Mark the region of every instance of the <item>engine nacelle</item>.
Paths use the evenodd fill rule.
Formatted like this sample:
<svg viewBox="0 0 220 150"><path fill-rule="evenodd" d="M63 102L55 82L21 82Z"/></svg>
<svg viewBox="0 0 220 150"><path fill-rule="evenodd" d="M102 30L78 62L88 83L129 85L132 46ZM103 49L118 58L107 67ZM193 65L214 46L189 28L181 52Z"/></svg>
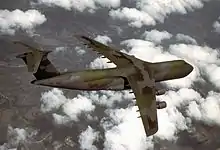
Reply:
<svg viewBox="0 0 220 150"><path fill-rule="evenodd" d="M162 109L167 107L167 105L165 101L157 101L156 104L157 109Z"/></svg>
<svg viewBox="0 0 220 150"><path fill-rule="evenodd" d="M162 89L161 90L157 90L156 93L156 95L161 95L165 94L166 90Z"/></svg>

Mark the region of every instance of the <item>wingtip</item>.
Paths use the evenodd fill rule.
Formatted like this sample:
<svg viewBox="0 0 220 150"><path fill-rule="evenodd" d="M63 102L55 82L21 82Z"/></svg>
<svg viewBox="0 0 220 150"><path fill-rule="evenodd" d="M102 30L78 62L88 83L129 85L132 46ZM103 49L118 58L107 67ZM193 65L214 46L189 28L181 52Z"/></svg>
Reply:
<svg viewBox="0 0 220 150"><path fill-rule="evenodd" d="M73 35L78 39L83 40L81 39L86 40L88 40L86 41L90 40L90 38L84 35L78 34Z"/></svg>
<svg viewBox="0 0 220 150"><path fill-rule="evenodd" d="M158 127L156 127L150 130L148 130L147 129L146 134L147 137L152 136L158 132Z"/></svg>
<svg viewBox="0 0 220 150"><path fill-rule="evenodd" d="M79 34L75 34L74 37L78 39L81 39L85 36L80 34Z"/></svg>
<svg viewBox="0 0 220 150"><path fill-rule="evenodd" d="M30 82L32 84L36 84L34 83L38 80L34 80Z"/></svg>
<svg viewBox="0 0 220 150"><path fill-rule="evenodd" d="M41 51L44 52L46 54L48 54L54 51L50 50L46 50L48 51Z"/></svg>
<svg viewBox="0 0 220 150"><path fill-rule="evenodd" d="M22 58L26 56L23 54L19 54L14 57L18 58Z"/></svg>

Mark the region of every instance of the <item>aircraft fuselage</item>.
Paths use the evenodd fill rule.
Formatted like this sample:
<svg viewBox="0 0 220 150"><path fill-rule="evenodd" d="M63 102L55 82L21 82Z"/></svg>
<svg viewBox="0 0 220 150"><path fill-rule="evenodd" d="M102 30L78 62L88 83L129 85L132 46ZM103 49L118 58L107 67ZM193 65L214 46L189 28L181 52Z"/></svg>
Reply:
<svg viewBox="0 0 220 150"><path fill-rule="evenodd" d="M33 81L32 83L35 84L53 87L63 88L67 89L84 90L118 90L129 89L131 88L126 78L126 75L135 74L136 70L135 66L127 66L123 68L94 69L75 72L71 72L65 73L62 74L51 78L40 80ZM155 63L146 63L142 61L143 65L149 68L153 71L155 82L157 82L175 79L182 78L186 76L192 72L193 68L190 64L187 63L183 60L176 60L172 61L168 61Z"/></svg>

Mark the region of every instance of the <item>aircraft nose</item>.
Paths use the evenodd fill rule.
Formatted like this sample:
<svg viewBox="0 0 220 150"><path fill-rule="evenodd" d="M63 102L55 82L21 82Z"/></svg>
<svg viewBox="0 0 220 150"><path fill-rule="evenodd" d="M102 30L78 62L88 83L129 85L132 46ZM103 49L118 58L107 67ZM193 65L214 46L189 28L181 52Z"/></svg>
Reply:
<svg viewBox="0 0 220 150"><path fill-rule="evenodd" d="M192 72L194 68L193 67L193 66L188 63L186 63L186 66L188 74Z"/></svg>

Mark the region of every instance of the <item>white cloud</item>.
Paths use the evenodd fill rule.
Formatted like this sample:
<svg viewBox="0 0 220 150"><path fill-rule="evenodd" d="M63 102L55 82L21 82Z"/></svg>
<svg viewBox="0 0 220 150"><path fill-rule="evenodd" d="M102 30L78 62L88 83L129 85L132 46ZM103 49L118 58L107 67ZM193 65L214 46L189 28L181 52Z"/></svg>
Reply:
<svg viewBox="0 0 220 150"><path fill-rule="evenodd" d="M125 45L129 48L129 52L127 52L131 55L133 55L138 58L146 61L153 62L166 61L175 59L179 59L176 56L164 51L162 46L156 45L152 42L138 39L130 39L128 40L122 41L121 44Z"/></svg>
<svg viewBox="0 0 220 150"><path fill-rule="evenodd" d="M139 150L146 149L153 149L153 144L152 137L146 137L141 119L136 117L140 116L139 113L135 111L139 109L135 106L136 107L129 107L125 109L121 108L122 109L109 109L105 112L107 113L111 119L111 121L104 119L101 121L102 125L105 130L105 139L106 137L105 145L105 149L109 150L122 149L130 150L135 149ZM177 108L184 104L186 105L189 101L201 97L198 93L191 89L183 89L177 92L171 91L159 97L161 100L165 100L168 104L168 108L162 110L158 110L158 118L159 128L158 132L153 136L155 136L161 139L174 140L176 139L177 133L188 128L187 124L190 123L182 114Z"/></svg>
<svg viewBox="0 0 220 150"><path fill-rule="evenodd" d="M9 139L9 143L10 143L14 146L18 145L20 141L22 141L26 140L27 136L27 134L28 134L26 130L18 128L13 129L10 125L8 128L8 133L10 138Z"/></svg>
<svg viewBox="0 0 220 150"><path fill-rule="evenodd" d="M128 21L130 26L134 27L138 27L139 28L143 26L144 25L155 25L156 23L156 22L148 13L142 12L138 10L135 8L131 8L123 7L125 8L121 8L116 10L111 10L109 13L110 16L114 19L118 19L126 21Z"/></svg>
<svg viewBox="0 0 220 150"><path fill-rule="evenodd" d="M218 60L219 55L217 49L213 49L207 46L201 47L203 46L192 45L188 44L173 44L175 45L170 45L170 49L168 50L172 51L170 52L178 56L183 57L190 60L195 62L197 64L208 63L212 64L215 63L219 64L220 62L220 60Z"/></svg>
<svg viewBox="0 0 220 150"><path fill-rule="evenodd" d="M214 85L219 88L220 86L220 75L219 77L220 69L220 65L213 64L209 65L207 64L205 67L206 74L209 78L213 85Z"/></svg>
<svg viewBox="0 0 220 150"><path fill-rule="evenodd" d="M93 120L97 121L98 119L98 117L96 116L92 116L91 114L87 114L86 116L89 121L95 121Z"/></svg>
<svg viewBox="0 0 220 150"><path fill-rule="evenodd" d="M185 14L188 12L186 11L191 11L195 9L202 8L203 6L203 0L191 0L193 1L187 0L156 0L152 1L146 0L137 0L136 3L136 8L129 8L125 7L114 10L109 11L110 16L116 19L124 20L128 21L130 26L138 27L139 28L143 26L144 25L155 25L157 21L158 22L163 22L166 17L170 14L176 12L180 14Z"/></svg>
<svg viewBox="0 0 220 150"><path fill-rule="evenodd" d="M108 91L102 90L104 91L93 91L85 93L82 94L90 99L96 104L103 106L112 107L115 102L122 102L124 100L132 100L130 99L134 98L133 94L129 94L129 91L120 91L122 92L116 91Z"/></svg>
<svg viewBox="0 0 220 150"><path fill-rule="evenodd" d="M171 80L165 81L161 83L164 83L170 87L171 88L186 88L191 87L194 82L197 81L203 82L203 80L200 75L199 71L197 67L194 67L194 70L187 76L183 78Z"/></svg>
<svg viewBox="0 0 220 150"><path fill-rule="evenodd" d="M129 94L128 91L118 92L109 91L89 92L83 92L81 96L96 104L108 107L105 112L105 116L100 123L104 130L105 139L104 148L106 150L114 150L119 149L124 150L131 150L135 149L139 150L146 149L153 149L154 145L153 137L155 137L172 141L177 139L178 133L184 130L191 131L191 123L192 119L200 120L210 124L216 124L220 125L220 121L218 117L220 114L220 94L212 91L209 92L208 96L203 97L190 86L196 81L203 81L204 85L205 83L201 75L205 73L213 84L217 85L218 77L218 67L220 64L218 50L205 46L201 46L189 44L172 44L167 50L158 44L148 41L137 39L129 39L120 43L128 47L127 53L135 56L143 60L153 62L165 61L179 59L183 59L185 60L194 66L194 71L185 78L173 80L165 82L169 89L175 87L176 91L169 90L163 95L157 97L157 100L166 101L167 103L167 108L158 111L158 118L159 130L154 136L146 137L141 119L136 117L140 116L136 111L138 108L129 104L129 107L120 109L112 107L115 102L124 102L125 100L130 101L134 96L133 94ZM68 115L56 117L65 123L65 119L71 119L72 112ZM106 60L99 58L99 63L95 63L97 67L103 68ZM185 117L180 109L187 112ZM60 96L55 91L55 99ZM61 104L56 100L57 105ZM75 104L76 109L77 105L82 106L79 104ZM96 60L95 60L89 65L93 64ZM48 110L52 110L50 106ZM88 136L89 139L93 136ZM107 64L106 67L110 67ZM92 118L89 115L88 118Z"/></svg>
<svg viewBox="0 0 220 150"><path fill-rule="evenodd" d="M54 88L50 91L46 92L42 94L41 101L41 111L43 112L47 112L51 111L55 109L58 109L62 105L68 101L68 99L64 96L62 91L56 88Z"/></svg>
<svg viewBox="0 0 220 150"><path fill-rule="evenodd" d="M58 46L60 47L56 47L54 52L57 53L64 52L68 50L70 48L63 46ZM87 52L85 50L78 46L77 45L74 49L78 55L83 55Z"/></svg>
<svg viewBox="0 0 220 150"><path fill-rule="evenodd" d="M85 50L80 47L76 46L75 49L77 53L77 54L82 55L83 55L87 52Z"/></svg>
<svg viewBox="0 0 220 150"><path fill-rule="evenodd" d="M113 63L108 63L110 60L106 58L103 58L99 57L97 58L89 64L89 67L93 69L98 69L109 68L113 68L117 66Z"/></svg>
<svg viewBox="0 0 220 150"><path fill-rule="evenodd" d="M159 129L155 136L159 137L159 138L164 140L166 139L170 141L175 140L178 138L177 135L180 131L182 131L189 128L187 126L187 121L183 115L180 111L178 111L176 107L172 107L174 108L170 108L163 110L158 110L158 125Z"/></svg>
<svg viewBox="0 0 220 150"><path fill-rule="evenodd" d="M30 142L30 138L34 135L35 132L36 134L36 130L17 128L13 128L13 127L9 125L8 128L8 134L7 138L8 142L3 144L4 145L0 145L0 150L17 149L17 147L19 144L20 143L26 143Z"/></svg>
<svg viewBox="0 0 220 150"><path fill-rule="evenodd" d="M121 26L113 25L109 25L110 27L111 28L115 30L119 36L121 36L123 31L122 27Z"/></svg>
<svg viewBox="0 0 220 150"><path fill-rule="evenodd" d="M113 63L106 63L110 61L108 58L103 58L99 57L97 58L92 62L89 64L89 67L95 69L109 68L113 68L117 66ZM95 40L106 45L109 45L107 44L112 42L111 38L105 35L101 36L102 35L99 35L95 38L93 39Z"/></svg>
<svg viewBox="0 0 220 150"><path fill-rule="evenodd" d="M58 110L62 112L62 115L57 112L53 114L54 119L57 124L64 124L70 121L78 121L78 118L81 113L86 112L88 112L87 113L92 111L96 108L95 107L92 103L92 101L85 97L81 95L76 95L78 96L72 99L71 99L64 96L62 91L58 89L55 88L50 91L43 93L41 99L41 111L44 112L56 111Z"/></svg>
<svg viewBox="0 0 220 150"><path fill-rule="evenodd" d="M163 110L159 110L158 113L159 119L161 118L159 125L159 130L157 134L161 138L172 139L177 131L187 129L187 123L190 123L189 120L184 117L181 112L179 112L177 108L179 108L183 105L185 105L190 102L199 101L202 99L201 95L197 92L191 89L185 89L190 87L194 81L203 81L200 72L204 71L214 85L219 86L220 81L217 75L219 71L219 57L218 50L205 46L201 46L186 44L177 44L171 45L167 52L160 46L156 46L151 42L140 40L132 39L121 42L122 44L126 44L130 49L129 53L135 55L135 56L144 60L153 62L158 61L166 61L170 59L175 59L175 57L186 60L187 61L194 66L194 71L189 75L185 78L167 81L165 83L170 87L177 87L181 89L177 93L175 92L169 91L164 95L158 97L158 98L167 102L168 108ZM191 109L191 116L205 116L206 118L199 118L206 122L215 122L220 123L217 117L219 113L218 111L219 102L217 102L218 96L213 96L213 92L210 92L209 96L205 99L209 99L198 106L198 109L194 109L194 113ZM169 129L169 133L165 132ZM209 115L213 113L216 115Z"/></svg>
<svg viewBox="0 0 220 150"><path fill-rule="evenodd" d="M67 50L67 47L59 46L61 47L56 47L55 50L56 53L61 52L63 52Z"/></svg>
<svg viewBox="0 0 220 150"><path fill-rule="evenodd" d="M166 109L158 110L158 119L159 129L157 133L155 135L162 139L173 140L175 140L177 137L177 133L181 131L182 130L188 129L187 123L188 124L190 123L188 119L184 117L182 113L177 109L183 107L181 106L186 106L190 101L201 98L200 94L192 89L184 88L183 88L176 92L174 91L169 91L164 95L158 96L157 99L161 101L165 101L167 103L167 107Z"/></svg>
<svg viewBox="0 0 220 150"><path fill-rule="evenodd" d="M72 99L65 97L62 91L58 89L55 88L50 91L43 93L41 99L41 111L45 113L46 112L54 112L52 115L56 124L66 124L72 121L79 121L79 115L83 113L87 114L87 119L89 120L94 119L92 120L97 120L97 118L90 115L88 113L94 111L95 107L92 103L103 106L112 107L115 102L121 102L126 99L127 100L133 100L131 99L135 97L131 94L129 94L129 91L124 91L120 92L114 91L99 91L83 92L82 94L78 94L77 96Z"/></svg>
<svg viewBox="0 0 220 150"><path fill-rule="evenodd" d="M184 117L182 113L178 110L183 106L187 106L187 104L197 100L199 101L202 98L200 94L192 89L188 89L194 81L198 81L199 78L201 78L199 70L201 66L194 62L201 62L218 63L218 55L215 50L208 47L203 47L192 45L186 45L189 47L183 47L187 44L182 44L182 48L171 45L167 53L161 46L157 46L152 42L134 39L131 39L121 42L129 47L129 54L132 54L139 58L144 60L153 62L160 61L164 61L183 58L193 64L195 68L193 72L188 76L177 81L173 80L166 83L170 87L177 87L181 89L177 92L169 91L164 95L158 97L158 99L166 101L168 106L167 109L159 110L158 111L159 131L154 135L161 139L174 140L177 138L177 133L183 130L189 130L191 120L189 117L195 116L199 114L204 115L205 111L201 112L196 111L191 113L188 117ZM120 113L115 113L115 110L111 110L109 113L114 115L110 116L114 123L103 121L103 126L107 132L105 133L106 139L106 144L105 142L106 149L115 149L119 147L122 149L132 149L132 143L127 142L123 141L124 137L130 137L127 134L133 135L132 124L138 121L131 119L136 119L137 116L133 117L126 111L128 110L133 111L131 110L135 108L127 108L124 114L125 109L120 109ZM135 135L134 137L140 141L140 138L145 138L145 134L141 135ZM217 121L216 114L213 118L210 114L209 119L204 120L206 121L211 119ZM134 125L135 131L137 132L137 129L141 129L138 125ZM129 120L122 120L129 114ZM135 146L141 146L140 142L135 144ZM174 47L179 52L174 52ZM216 106L215 113L218 114ZM142 131L138 132L139 133L144 133L142 128ZM149 137L148 142L152 143ZM134 139L128 141L131 141L135 143ZM211 114L210 110L205 109ZM115 123L119 125L112 125ZM142 123L140 121L140 126ZM153 146L151 145L149 149ZM200 53L197 52L200 51Z"/></svg>
<svg viewBox="0 0 220 150"><path fill-rule="evenodd" d="M15 34L16 30L21 29L31 33L35 27L42 24L46 21L46 17L38 11L36 10L28 10L24 12L20 10L17 9L12 11L6 10L0 10L0 33L5 34L11 35Z"/></svg>
<svg viewBox="0 0 220 150"><path fill-rule="evenodd" d="M207 94L209 95L205 98L196 99L195 101L190 102L189 106L187 111L188 115L198 120L200 120L212 125L215 124L220 125L220 117L219 119L220 111L220 93L216 93L212 91L211 91Z"/></svg>
<svg viewBox="0 0 220 150"><path fill-rule="evenodd" d="M195 45L179 44L175 44L170 46L169 50L171 53L187 60L192 64L197 67L195 71L197 71L197 77L200 73L198 72L203 72L209 79L216 87L220 87L220 79L218 75L217 77L218 72L220 72L220 65L219 54L217 49L213 49L209 47L205 46L204 47Z"/></svg>
<svg viewBox="0 0 220 150"><path fill-rule="evenodd" d="M105 130L105 136L106 140L104 144L105 148L103 149L108 150L119 150L117 149L124 150L131 150L135 149L136 150L151 149L153 146L152 137L148 138L146 138L146 137L142 123L141 119L136 117L140 116L138 115L140 114L136 112L137 108L133 107L128 107L130 108L122 109L109 109L105 112L110 116L111 122L107 121L101 121L102 125Z"/></svg>
<svg viewBox="0 0 220 150"><path fill-rule="evenodd" d="M94 40L99 41L99 42L104 44L107 45L109 45L107 44L112 42L111 38L105 35L101 36L103 35L99 35L95 38L94 39Z"/></svg>
<svg viewBox="0 0 220 150"><path fill-rule="evenodd" d="M159 131L153 136L161 139L165 139L170 141L175 140L178 138L177 136L180 131L186 130L191 131L191 120L192 118L210 123L215 123L219 124L220 119L218 118L220 112L219 105L219 94L213 94L213 92L210 92L209 96L204 100L199 93L192 89L184 88L177 91L169 91L164 95L159 96L157 100L162 100L167 102L167 108L158 111L158 119ZM149 149L153 149L154 145L152 139L154 137L146 137L142 123L141 119L136 117L140 115L135 111L139 108L135 107L129 107L125 109L108 109L105 113L109 115L110 119L111 120L103 118L101 124L105 131L105 136L106 140L104 144L106 150L114 150L116 149L127 150L138 149L136 150ZM187 112L187 117L184 117L182 113L178 110L184 108ZM194 102L199 102L200 104L196 107L190 104Z"/></svg>
<svg viewBox="0 0 220 150"><path fill-rule="evenodd" d="M83 150L97 150L97 148L94 144L93 146L94 141L97 141L99 137L99 132L97 132L89 126L88 127L88 128L80 134L79 138L80 148Z"/></svg>
<svg viewBox="0 0 220 150"><path fill-rule="evenodd" d="M54 149L55 150L59 150L63 145L60 141L53 141L52 145Z"/></svg>
<svg viewBox="0 0 220 150"><path fill-rule="evenodd" d="M187 43L196 45L197 43L195 39L187 35L185 35L180 33L179 32L176 36L177 41L182 41Z"/></svg>
<svg viewBox="0 0 220 150"><path fill-rule="evenodd" d="M37 1L41 4L44 4L50 6L58 6L64 8L68 10L74 9L79 11L82 12L87 9L91 12L93 12L100 7L115 8L119 7L121 2L119 1L121 0L39 0Z"/></svg>
<svg viewBox="0 0 220 150"><path fill-rule="evenodd" d="M120 6L121 2L120 0L94 0L95 3L99 4L104 7L109 7L107 8L111 7L115 8Z"/></svg>
<svg viewBox="0 0 220 150"><path fill-rule="evenodd" d="M95 108L95 107L89 99L83 96L79 95L76 95L78 96L66 102L62 107L64 113L73 120L78 121L78 116L81 114L79 113L85 112L89 112L94 110Z"/></svg>
<svg viewBox="0 0 220 150"><path fill-rule="evenodd" d="M143 35L141 36L143 36L145 40L148 40L156 43L160 43L163 41L161 40L170 39L172 36L173 35L166 31L150 30L152 31L145 31Z"/></svg>
<svg viewBox="0 0 220 150"><path fill-rule="evenodd" d="M54 122L59 125L63 125L67 124L72 120L64 114L65 115L56 114L58 113L54 113L52 114L53 116Z"/></svg>
<svg viewBox="0 0 220 150"><path fill-rule="evenodd" d="M215 21L213 24L213 29L214 27L215 32L220 33L220 22L219 21ZM218 18L219 20L220 18L220 17Z"/></svg>
<svg viewBox="0 0 220 150"><path fill-rule="evenodd" d="M166 61L173 60L182 59L182 58L169 52L164 50L163 47L154 44L153 42L136 39L132 39L121 42L121 44L127 45L126 46L129 48L129 54L133 55L136 57L145 61L154 62ZM195 68L191 74L186 77L181 79L177 79L163 82L167 84L171 87L189 87L191 86L193 82L198 80L200 75L198 69Z"/></svg>

